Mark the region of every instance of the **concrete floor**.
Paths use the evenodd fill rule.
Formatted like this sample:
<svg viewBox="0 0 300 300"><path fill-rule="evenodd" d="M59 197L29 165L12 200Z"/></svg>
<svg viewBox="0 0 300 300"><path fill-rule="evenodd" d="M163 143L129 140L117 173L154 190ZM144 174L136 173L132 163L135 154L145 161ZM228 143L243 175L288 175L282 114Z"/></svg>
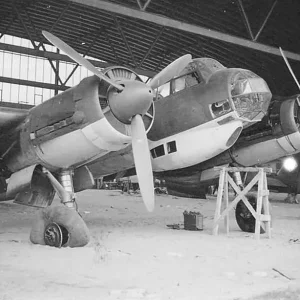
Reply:
<svg viewBox="0 0 300 300"><path fill-rule="evenodd" d="M80 211L91 232L91 241L85 248L63 248L59 249L31 244L28 239L31 225L35 217L36 209L7 202L0 203L0 300L21 299L77 299L204 299L251 299L266 292L288 290L297 292L300 287L300 205L285 204L281 201L286 196L282 194L272 194L273 235L271 240L262 235L260 240L255 240L252 234L241 232L237 226L233 214L230 223L231 233L226 237L222 224L217 237L211 235L212 223L215 206L215 196L205 200L178 198L165 195L156 197L156 210L151 214L146 211L139 195L123 195L118 191L89 190L77 195ZM170 229L165 225L183 223L183 210L200 211L204 216L204 230L198 232ZM279 299L297 299L285 297Z"/></svg>

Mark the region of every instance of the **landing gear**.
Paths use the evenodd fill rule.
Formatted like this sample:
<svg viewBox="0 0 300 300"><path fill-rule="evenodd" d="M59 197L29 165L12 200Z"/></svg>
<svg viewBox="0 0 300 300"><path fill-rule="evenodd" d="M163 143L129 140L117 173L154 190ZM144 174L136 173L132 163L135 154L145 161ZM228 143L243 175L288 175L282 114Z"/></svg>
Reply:
<svg viewBox="0 0 300 300"><path fill-rule="evenodd" d="M31 231L30 238L31 242L35 244L46 245L57 247L81 247L86 245L89 241L89 231L85 223L76 210L68 208L64 205L58 205L56 206L51 206L44 209L40 212L33 226Z"/></svg>
<svg viewBox="0 0 300 300"><path fill-rule="evenodd" d="M256 221L254 217L242 200L237 203L235 214L236 220L238 225L242 231L247 232L254 233L255 231L255 225ZM257 200L255 196L253 195L248 195L247 198L249 202L256 212L256 206ZM261 234L265 232L265 231L261 226L260 231ZM263 214L263 210L262 208L262 212Z"/></svg>
<svg viewBox="0 0 300 300"><path fill-rule="evenodd" d="M297 194L295 193L289 193L288 196L283 200L287 203L292 204L299 204L299 202L297 198Z"/></svg>
<svg viewBox="0 0 300 300"><path fill-rule="evenodd" d="M77 211L77 206L75 200L75 196L73 187L72 172L71 170L64 170L58 175L59 181L48 171L44 169L44 172L47 176L58 194L61 200L62 205L52 206L46 208L39 213L38 217L31 230L30 239L33 244L47 245L60 248L61 247L80 247L84 246L88 243L90 238L89 231L85 223Z"/></svg>
<svg viewBox="0 0 300 300"><path fill-rule="evenodd" d="M242 200L241 200L237 203L235 213L236 220L238 225L242 231L247 232L254 233L255 231L255 226L256 220L252 214L246 206ZM242 181L240 172L234 172L233 175L234 182L240 187L241 191L244 187L243 181ZM253 195L247 195L247 198L249 202L256 212L256 206L257 200L255 196ZM260 233L264 233L265 231L261 226L260 231ZM263 214L263 209L262 212Z"/></svg>

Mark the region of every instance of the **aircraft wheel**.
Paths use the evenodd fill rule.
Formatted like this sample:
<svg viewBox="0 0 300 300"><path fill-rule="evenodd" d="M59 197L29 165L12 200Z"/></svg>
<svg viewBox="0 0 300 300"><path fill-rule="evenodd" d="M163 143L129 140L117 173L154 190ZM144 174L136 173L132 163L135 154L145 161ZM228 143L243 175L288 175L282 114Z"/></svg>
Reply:
<svg viewBox="0 0 300 300"><path fill-rule="evenodd" d="M88 243L90 238L89 231L85 223L81 217L76 210L67 207L63 205L58 205L60 206L48 207L39 212L37 219L35 221L30 234L30 241L35 244L47 245L60 248L61 247L80 247L84 246Z"/></svg>
<svg viewBox="0 0 300 300"><path fill-rule="evenodd" d="M242 200L240 200L237 204L235 212L235 215L237 223L241 230L245 232L249 232L254 233L255 231L255 219L251 213ZM247 198L249 202L256 212L256 207L257 201L256 197L253 195L248 195ZM261 234L265 232L265 231L261 226L260 231ZM263 210L262 208L262 212L263 214Z"/></svg>

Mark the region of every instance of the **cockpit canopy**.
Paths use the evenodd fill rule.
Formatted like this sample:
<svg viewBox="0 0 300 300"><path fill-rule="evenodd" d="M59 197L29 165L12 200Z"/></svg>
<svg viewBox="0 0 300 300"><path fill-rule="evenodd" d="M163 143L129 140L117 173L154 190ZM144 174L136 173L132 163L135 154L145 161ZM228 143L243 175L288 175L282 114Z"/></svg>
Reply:
<svg viewBox="0 0 300 300"><path fill-rule="evenodd" d="M271 93L265 81L260 77L251 71L242 69L229 69L225 67L217 61L211 58L196 58L182 71L180 75L158 88L158 93L162 98L197 85L204 86L211 90L211 99L216 101L208 103L211 114L213 118L217 118L225 114L236 111L246 127L249 122L258 121L266 114L271 98ZM223 93L215 92L223 85ZM199 101L203 100L199 94ZM219 95L220 99L216 99Z"/></svg>
<svg viewBox="0 0 300 300"><path fill-rule="evenodd" d="M225 69L223 65L214 59L210 58L196 58L190 63L186 67L181 73L180 75L169 82L158 88L158 92L162 97L166 97L182 90L191 87L200 83L206 83L209 79L213 73L217 72L217 71Z"/></svg>

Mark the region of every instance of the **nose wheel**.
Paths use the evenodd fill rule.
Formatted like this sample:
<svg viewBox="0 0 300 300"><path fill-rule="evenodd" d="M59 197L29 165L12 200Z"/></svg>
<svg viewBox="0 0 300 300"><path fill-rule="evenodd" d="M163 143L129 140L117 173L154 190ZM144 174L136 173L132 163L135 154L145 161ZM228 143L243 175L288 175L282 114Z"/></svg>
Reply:
<svg viewBox="0 0 300 300"><path fill-rule="evenodd" d="M242 200L237 203L235 214L236 220L238 225L242 231L247 232L254 233L255 231L255 223L256 221L254 217L250 211L246 206ZM255 196L251 195L247 196L249 202L255 211L256 211L257 200ZM260 231L260 233L264 233L265 231L261 226ZM261 214L262 213L264 213L262 208Z"/></svg>

